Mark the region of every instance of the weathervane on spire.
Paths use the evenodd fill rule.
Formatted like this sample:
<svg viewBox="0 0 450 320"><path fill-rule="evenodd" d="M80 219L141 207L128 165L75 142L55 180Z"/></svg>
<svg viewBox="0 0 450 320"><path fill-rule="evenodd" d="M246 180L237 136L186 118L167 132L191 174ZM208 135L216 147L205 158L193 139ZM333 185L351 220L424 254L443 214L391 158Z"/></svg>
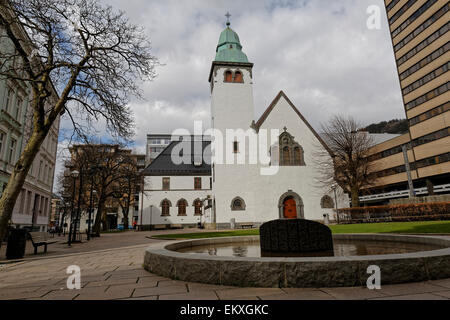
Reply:
<svg viewBox="0 0 450 320"><path fill-rule="evenodd" d="M226 25L229 26L230 26L230 22L229 17L230 19L231 15L228 11L225 16L227 17L227 21Z"/></svg>

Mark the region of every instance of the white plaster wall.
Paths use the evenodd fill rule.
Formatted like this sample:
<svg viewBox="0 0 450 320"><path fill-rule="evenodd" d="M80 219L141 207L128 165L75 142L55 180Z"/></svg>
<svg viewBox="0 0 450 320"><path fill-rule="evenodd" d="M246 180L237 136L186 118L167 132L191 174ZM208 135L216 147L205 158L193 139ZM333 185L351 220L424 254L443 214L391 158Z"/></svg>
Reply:
<svg viewBox="0 0 450 320"><path fill-rule="evenodd" d="M210 210L205 211L203 217L195 216L195 209L193 205L194 200L207 198L207 196L211 196L212 192L210 188L210 176L201 176L202 180L202 190L194 190L194 176L170 176L170 191L162 191L162 176L152 176L150 177L145 177L145 186L143 200L142 221L141 218L141 212L139 212L139 220L138 224L147 225L178 224L195 224L199 222L210 222L211 217ZM170 213L169 217L161 217L161 203L164 199L168 199L171 203ZM186 210L187 216L178 216L178 211L177 202L181 199L185 199L188 203Z"/></svg>
<svg viewBox="0 0 450 320"><path fill-rule="evenodd" d="M217 67L217 74L213 73L214 87L212 93L212 103L211 107L212 127L221 130L236 128L249 128L254 117L252 79L249 71L244 69L224 67ZM235 71L239 69L243 73L244 83L224 83L224 72L227 70Z"/></svg>

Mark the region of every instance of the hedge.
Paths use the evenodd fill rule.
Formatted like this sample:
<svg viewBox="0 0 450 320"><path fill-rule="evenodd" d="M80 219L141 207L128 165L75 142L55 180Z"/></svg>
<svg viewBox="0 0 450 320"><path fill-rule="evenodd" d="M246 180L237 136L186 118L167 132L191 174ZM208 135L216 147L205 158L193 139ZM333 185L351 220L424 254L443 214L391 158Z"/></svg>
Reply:
<svg viewBox="0 0 450 320"><path fill-rule="evenodd" d="M450 220L450 202L440 202L438 203L421 203L411 204L391 205L367 207L361 207L338 209L340 223L360 223L375 222L398 221L409 221L432 220Z"/></svg>

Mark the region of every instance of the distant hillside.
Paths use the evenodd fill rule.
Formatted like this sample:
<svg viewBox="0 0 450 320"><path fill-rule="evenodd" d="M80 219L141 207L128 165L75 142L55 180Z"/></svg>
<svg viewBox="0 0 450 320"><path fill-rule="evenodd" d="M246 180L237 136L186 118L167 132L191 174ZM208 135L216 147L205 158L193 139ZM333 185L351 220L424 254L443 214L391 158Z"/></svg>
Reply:
<svg viewBox="0 0 450 320"><path fill-rule="evenodd" d="M388 121L383 121L375 124L371 124L364 129L364 130L369 132L370 133L381 133L398 134L402 134L407 132L408 130L408 123L406 119L396 119Z"/></svg>

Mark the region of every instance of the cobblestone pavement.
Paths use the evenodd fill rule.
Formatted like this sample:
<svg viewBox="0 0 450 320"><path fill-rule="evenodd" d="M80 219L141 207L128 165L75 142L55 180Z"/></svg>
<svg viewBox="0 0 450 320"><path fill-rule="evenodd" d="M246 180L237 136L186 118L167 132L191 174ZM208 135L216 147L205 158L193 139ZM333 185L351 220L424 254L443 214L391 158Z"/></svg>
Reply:
<svg viewBox="0 0 450 320"><path fill-rule="evenodd" d="M149 243L134 246L91 252L57 256L0 265L0 299L82 300L124 299L167 300L214 300L218 299L233 300L257 300L262 299L279 300L358 299L430 299L435 300L450 299L450 279L395 285L384 285L381 290L370 290L361 287L353 288L324 288L314 289L276 288L243 288L219 286L177 281L155 275L145 271L142 267L145 249ZM66 286L67 277L66 270L69 265L78 265L81 269L81 290L68 290Z"/></svg>

